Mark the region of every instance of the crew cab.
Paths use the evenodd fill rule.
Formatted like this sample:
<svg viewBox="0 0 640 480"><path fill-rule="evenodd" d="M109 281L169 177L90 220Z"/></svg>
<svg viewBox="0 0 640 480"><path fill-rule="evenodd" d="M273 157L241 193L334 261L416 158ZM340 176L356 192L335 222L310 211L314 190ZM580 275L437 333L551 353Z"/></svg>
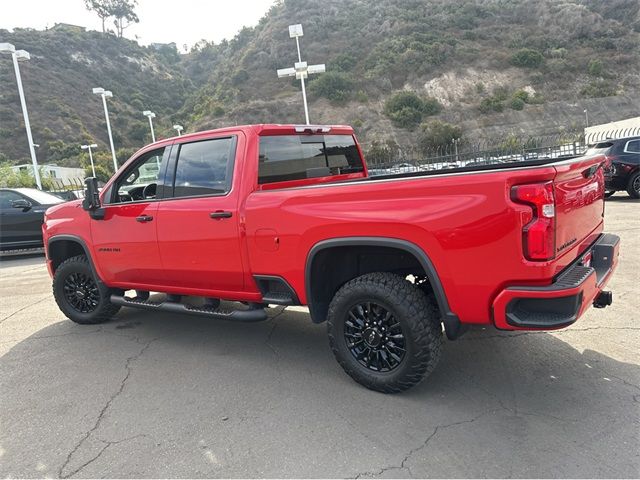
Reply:
<svg viewBox="0 0 640 480"><path fill-rule="evenodd" d="M440 356L444 333L453 341L471 325L490 325L503 330L554 330L573 324L590 306L605 307L613 298L604 288L618 262L619 237L604 233L604 155L534 160L371 177L352 128L347 126L275 125L264 124L217 129L159 141L136 152L99 193L94 179L87 179L86 199L49 208L43 226L48 270L53 277L54 296L63 314L79 324L106 322L123 306L237 321L264 321L271 305L307 305L313 323L327 322L330 347L344 370L365 387L384 392L400 392L418 383L433 370Z"/></svg>

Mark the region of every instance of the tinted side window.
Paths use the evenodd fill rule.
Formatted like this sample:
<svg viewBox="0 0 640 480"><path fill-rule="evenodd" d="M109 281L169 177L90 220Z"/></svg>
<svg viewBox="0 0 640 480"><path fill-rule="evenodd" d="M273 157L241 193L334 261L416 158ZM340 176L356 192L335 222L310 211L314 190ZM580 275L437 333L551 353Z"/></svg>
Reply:
<svg viewBox="0 0 640 480"><path fill-rule="evenodd" d="M11 191L0 191L0 209L12 209L12 201L19 200L23 199L23 197L16 193Z"/></svg>
<svg viewBox="0 0 640 480"><path fill-rule="evenodd" d="M627 142L625 149L626 152L633 153L640 153L640 139L638 140L634 140Z"/></svg>
<svg viewBox="0 0 640 480"><path fill-rule="evenodd" d="M184 144L180 146L177 161L174 185L174 197L179 197L214 194L225 194L230 190L232 178L235 152L235 137L229 137Z"/></svg>
<svg viewBox="0 0 640 480"><path fill-rule="evenodd" d="M118 179L114 185L113 190L113 195L111 203L119 203L135 201L155 200L162 169L162 165L165 160L165 147L148 152L140 156Z"/></svg>
<svg viewBox="0 0 640 480"><path fill-rule="evenodd" d="M336 175L363 171L362 161L352 136L348 135L285 135L281 136L264 136L260 138L259 169L259 184L301 179L320 176Z"/></svg>

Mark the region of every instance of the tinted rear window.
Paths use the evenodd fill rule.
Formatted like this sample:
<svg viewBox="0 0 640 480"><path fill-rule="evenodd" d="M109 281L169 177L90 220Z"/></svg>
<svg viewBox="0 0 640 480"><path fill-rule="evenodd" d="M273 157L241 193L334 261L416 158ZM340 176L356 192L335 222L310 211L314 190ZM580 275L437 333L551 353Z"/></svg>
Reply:
<svg viewBox="0 0 640 480"><path fill-rule="evenodd" d="M260 184L302 179L323 176L362 172L364 168L352 135L285 135L283 136L264 136L260 138L259 167L259 176L258 180Z"/></svg>

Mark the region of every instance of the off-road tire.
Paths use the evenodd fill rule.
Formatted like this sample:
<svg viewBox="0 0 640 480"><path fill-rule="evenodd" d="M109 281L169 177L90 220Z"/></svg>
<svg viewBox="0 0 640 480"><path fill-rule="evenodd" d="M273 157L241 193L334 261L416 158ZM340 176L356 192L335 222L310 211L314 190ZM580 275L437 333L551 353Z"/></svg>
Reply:
<svg viewBox="0 0 640 480"><path fill-rule="evenodd" d="M67 318L78 324L97 324L106 322L119 311L120 306L114 305L110 302L111 290L96 279L88 260L85 255L79 255L70 258L62 262L56 269L53 280L53 292L57 305ZM97 304L93 310L89 312L82 312L75 308L67 298L65 294L65 281L73 274L78 274L83 275L93 280L97 289Z"/></svg>
<svg viewBox="0 0 640 480"><path fill-rule="evenodd" d="M433 295L429 296L422 289L398 275L384 272L365 274L350 281L339 289L330 304L327 318L329 343L335 357L346 373L356 381L369 389L385 393L397 393L408 389L418 384L434 370L440 358L443 337L439 311ZM387 372L373 371L362 365L350 351L344 336L346 318L353 306L365 301L372 301L383 306L399 321L406 340L406 353L400 364L392 370Z"/></svg>
<svg viewBox="0 0 640 480"><path fill-rule="evenodd" d="M640 170L634 174L630 177L627 187L627 192L630 197L636 199L640 199L640 190L638 190L639 185L640 181Z"/></svg>

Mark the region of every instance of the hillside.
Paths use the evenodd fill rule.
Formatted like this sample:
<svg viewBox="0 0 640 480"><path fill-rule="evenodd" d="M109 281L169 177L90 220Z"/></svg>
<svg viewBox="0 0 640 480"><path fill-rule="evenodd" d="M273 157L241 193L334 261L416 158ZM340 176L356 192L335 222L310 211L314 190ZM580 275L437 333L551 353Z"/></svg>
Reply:
<svg viewBox="0 0 640 480"><path fill-rule="evenodd" d="M96 32L65 30L0 32L0 41L8 41L30 51L33 58L22 70L40 158L45 161L79 162L69 154L82 139L92 137L105 147L106 136L100 101L90 93L93 86L103 86L115 92L110 108L117 147L136 148L149 141L148 127L139 111L149 108L157 113L158 135L169 135L174 120L184 124L189 131L237 123L303 122L299 83L277 78L275 69L292 66L296 59L295 44L288 36L287 25L302 22L305 34L301 41L303 61L327 64L327 73L312 78L309 87L311 122L354 124L366 147L373 141L391 139L406 147L416 147L421 133L420 123L439 120L461 127L463 138L501 138L512 132L536 135L584 127L584 108L589 109L592 124L638 115L640 108L640 3L636 0L533 0L467 0L456 2L441 0L284 0L276 3L256 27L243 29L234 39L216 45L203 43L184 57L169 49L158 51ZM28 156L15 87L0 90L0 154L13 161ZM401 90L415 91L419 104L396 102L395 111L386 103ZM10 64L3 60L0 82L16 86Z"/></svg>
<svg viewBox="0 0 640 480"><path fill-rule="evenodd" d="M113 91L114 96L108 100L110 116L116 148L125 148L129 151L151 141L147 119L140 113L146 109L154 110L161 118L167 119L182 107L188 95L196 86L181 73L179 55L172 50L158 51L140 46L135 42L98 32L69 28L59 28L46 31L18 29L11 33L0 29L0 41L7 41L31 53L31 61L21 63L21 72L35 143L40 144L37 154L42 162L55 162L64 165L66 159L78 155L80 143L95 140L104 151L108 145L104 115L100 97L92 94L92 88L100 86ZM15 77L10 57L2 55L0 62L0 155L12 160L28 159L29 154ZM159 123L159 133L166 135L174 130Z"/></svg>

